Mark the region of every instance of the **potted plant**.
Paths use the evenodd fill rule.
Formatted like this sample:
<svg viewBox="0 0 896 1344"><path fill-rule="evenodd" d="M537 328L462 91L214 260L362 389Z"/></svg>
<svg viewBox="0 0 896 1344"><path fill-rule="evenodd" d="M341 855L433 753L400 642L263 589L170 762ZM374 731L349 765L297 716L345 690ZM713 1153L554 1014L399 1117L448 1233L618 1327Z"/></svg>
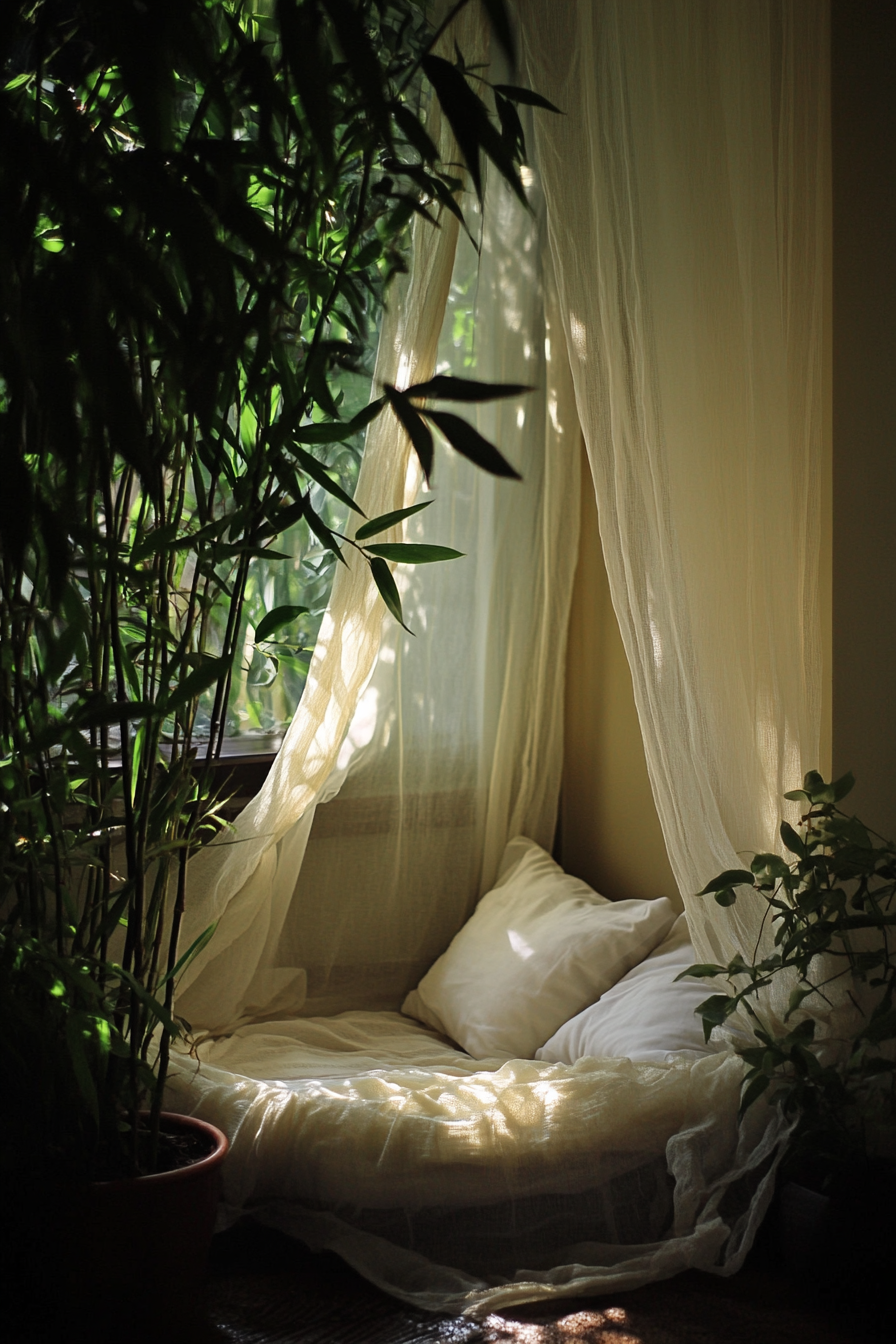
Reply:
<svg viewBox="0 0 896 1344"><path fill-rule="evenodd" d="M294 598L265 607L256 567L300 566L318 594L348 546L367 563L387 607L403 619L391 565L453 558L456 552L381 540L412 509L363 522L351 540L344 527L365 426L380 413L398 415L430 475L433 424L457 450L494 473L514 474L493 444L431 403L519 392L444 378L361 398L388 281L403 269L410 220L460 210L458 166L443 164L424 124L427 89L439 98L477 191L483 150L521 198L522 138L515 103L544 101L510 85L491 90L481 75L435 54L423 7L414 0L168 0L147 7L107 0L23 0L0 18L0 474L0 1057L7 1099L0 1115L0 1176L8 1198L33 1211L42 1236L46 1191L155 1174L177 1160L161 1114L169 1045L190 1028L173 1014L177 977L214 931L179 946L189 856L221 830L219 760L232 682L246 660L302 685L315 614ZM503 0L481 0L500 41L510 42Z"/></svg>
<svg viewBox="0 0 896 1344"><path fill-rule="evenodd" d="M791 1261L801 1270L835 1265L854 1280L883 1268L893 1250L892 1207L896 1184L896 846L838 807L855 784L851 773L831 783L810 771L800 788L784 795L804 807L799 831L783 820L779 831L787 855L756 853L749 868L725 871L702 890L723 906L733 905L748 889L764 903L762 926L753 955L735 957L728 965L693 965L686 975L727 978L731 992L711 995L699 1008L706 1036L739 1014L732 1041L745 1066L741 1113L764 1096L792 1125L782 1166L784 1185L781 1207ZM798 1227L808 1227L804 1241L797 1241Z"/></svg>

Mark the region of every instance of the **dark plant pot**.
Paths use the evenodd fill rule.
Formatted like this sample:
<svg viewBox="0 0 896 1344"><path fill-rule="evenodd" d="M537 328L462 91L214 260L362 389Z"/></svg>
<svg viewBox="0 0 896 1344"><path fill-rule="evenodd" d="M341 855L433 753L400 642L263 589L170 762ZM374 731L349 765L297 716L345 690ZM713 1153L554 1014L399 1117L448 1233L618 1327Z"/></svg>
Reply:
<svg viewBox="0 0 896 1344"><path fill-rule="evenodd" d="M198 1341L211 1335L205 1323L204 1277L220 1194L222 1166L229 1144L219 1129L198 1118L162 1113L163 1133L196 1132L207 1138L212 1151L192 1164L154 1175L100 1182L43 1194L42 1205L30 1214L42 1232L37 1264L32 1260L31 1292L25 1284L24 1312L38 1316L49 1310L58 1312L66 1325L68 1337L96 1341Z"/></svg>
<svg viewBox="0 0 896 1344"><path fill-rule="evenodd" d="M175 1290L203 1279L220 1195L222 1166L229 1145L225 1134L207 1122L193 1117L162 1113L162 1132L192 1131L204 1134L214 1146L210 1154L187 1166L150 1176L91 1183L78 1197L76 1211L78 1225L77 1240L70 1246L70 1278L98 1290L126 1292L137 1284L155 1281Z"/></svg>
<svg viewBox="0 0 896 1344"><path fill-rule="evenodd" d="M830 1228L832 1220L831 1197L795 1181L789 1181L778 1191L775 1210L777 1251L785 1268L794 1275L814 1277L823 1270L832 1253L830 1243Z"/></svg>
<svg viewBox="0 0 896 1344"><path fill-rule="evenodd" d="M793 1179L782 1186L777 1195L774 1222L777 1259L787 1271L813 1291L847 1304L874 1299L885 1284L889 1293L889 1275L896 1258L896 1177L890 1162L864 1162L844 1167L830 1183L830 1193L822 1193Z"/></svg>

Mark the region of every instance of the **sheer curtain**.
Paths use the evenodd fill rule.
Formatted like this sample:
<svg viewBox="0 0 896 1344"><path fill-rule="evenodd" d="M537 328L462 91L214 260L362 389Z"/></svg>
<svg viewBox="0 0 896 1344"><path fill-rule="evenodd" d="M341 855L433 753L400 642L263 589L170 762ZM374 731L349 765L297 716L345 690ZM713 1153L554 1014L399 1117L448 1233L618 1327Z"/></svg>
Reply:
<svg viewBox="0 0 896 1344"><path fill-rule="evenodd" d="M337 567L330 603L322 623L301 702L262 790L237 818L233 831L192 859L181 945L187 947L213 922L218 926L210 946L188 968L179 985L179 1010L193 1023L220 1034L245 1019L300 1010L307 994L304 966L284 966L278 949L317 805L337 793L346 771L338 769L340 751L378 657L384 608L366 565L345 546L346 565ZM379 345L372 396L378 396L385 381L403 387L432 377L457 244L458 221L444 209L435 228L414 217L409 278L392 286ZM421 473L410 443L391 412L381 413L369 428L355 500L368 518L411 505L419 492ZM457 146L435 107L429 129L446 163L457 158ZM475 59L484 41L480 23L465 14L454 33ZM402 540L401 528L377 536L377 541Z"/></svg>
<svg viewBox="0 0 896 1344"><path fill-rule="evenodd" d="M756 912L740 903L730 912L691 896L738 849L773 844L779 792L816 761L819 711L817 603L824 6L805 0L516 0L525 73L567 115L537 118L533 162L534 222L501 196L487 203L482 265L459 247L454 263L442 252L448 232L417 236L412 286L382 368L421 377L437 358L455 372L535 383L532 397L484 409L482 426L523 473L524 483L492 481L445 454L438 459L432 504L408 533L463 549L468 559L410 571L400 580L411 637L387 622L375 667L381 619L374 607L337 604L314 662L311 698L297 717L282 765L227 845L202 860L191 932L221 913L221 927L178 1007L210 1037L172 1072L171 1102L222 1123L231 1137L223 1219L247 1213L339 1253L391 1293L436 1310L486 1311L502 1304L634 1285L696 1266L730 1274L742 1261L771 1195L783 1127L759 1104L737 1124L741 1064L729 1053L660 1066L591 1058L572 1066L471 1059L396 1011L405 991L444 947L490 882L505 841L518 831L549 844L559 782L564 634L576 548L579 422L593 469L607 569L632 672L654 794L700 956L724 957L756 940ZM413 497L417 479L401 471L395 503Z"/></svg>
<svg viewBox="0 0 896 1344"><path fill-rule="evenodd" d="M821 682L819 576L826 6L806 0L518 0L520 28L531 85L565 108L565 118L539 119L536 130L554 260L579 412L591 464L612 597L630 665L651 782L671 862L702 959L723 960L755 946L759 913L743 899L728 913L693 895L720 869L741 866L735 851L776 848L782 793L818 765Z"/></svg>
<svg viewBox="0 0 896 1344"><path fill-rule="evenodd" d="M409 521L408 538L449 545L463 552L463 559L398 574L409 634L387 618L378 663L342 750L342 765L349 773L337 798L317 813L280 953L306 968L309 980L305 1014L364 1008L396 1008L444 948L492 883L508 837L525 832L550 849L555 826L561 763L565 633L576 557L578 430L565 351L547 367L543 351L555 317L542 280L538 219L530 219L506 189L497 189L487 202L479 258L467 237L460 239L438 355L440 368L489 380L538 385L531 394L465 411L519 469L522 481L493 479L447 449L438 450L429 510Z"/></svg>
<svg viewBox="0 0 896 1344"><path fill-rule="evenodd" d="M453 546L464 559L396 573L409 635L385 613L363 566L353 561L338 573L301 704L263 790L237 820L235 832L194 859L182 946L218 919L215 937L181 982L179 1009L194 1026L218 1036L259 1017L398 1007L492 883L507 839L522 832L551 848L562 760L563 683L566 627L577 548L579 427L550 276L543 273L543 204L534 178L529 214L503 185L493 188L482 220L469 193L465 207L479 252L445 211L437 229L415 224L409 287L390 302L373 391L387 380L405 386L440 371L534 387L522 397L463 410L521 472L521 482L489 477L446 448L438 451L429 508L406 524L404 538ZM357 497L369 517L414 502L422 483L416 460L390 412L374 422L365 452ZM462 13L455 34L469 64L483 60L487 49L481 14L475 5ZM458 155L446 133L441 154L449 164Z"/></svg>

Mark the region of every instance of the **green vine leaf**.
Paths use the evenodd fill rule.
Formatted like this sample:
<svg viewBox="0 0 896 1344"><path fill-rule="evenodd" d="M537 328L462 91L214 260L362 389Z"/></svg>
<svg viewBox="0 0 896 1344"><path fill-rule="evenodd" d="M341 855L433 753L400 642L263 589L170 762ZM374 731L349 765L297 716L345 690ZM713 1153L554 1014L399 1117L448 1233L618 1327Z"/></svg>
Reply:
<svg viewBox="0 0 896 1344"><path fill-rule="evenodd" d="M723 891L741 885L753 886L753 873L742 869L740 870L726 870L713 879L697 894L701 896Z"/></svg>

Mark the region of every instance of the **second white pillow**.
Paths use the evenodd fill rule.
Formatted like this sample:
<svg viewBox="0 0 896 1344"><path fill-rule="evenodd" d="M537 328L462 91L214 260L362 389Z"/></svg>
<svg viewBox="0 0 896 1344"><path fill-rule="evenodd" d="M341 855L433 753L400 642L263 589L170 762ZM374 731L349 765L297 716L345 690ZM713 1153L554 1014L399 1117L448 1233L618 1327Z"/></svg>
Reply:
<svg viewBox="0 0 896 1344"><path fill-rule="evenodd" d="M537 843L519 836L507 845L496 886L482 898L471 917L403 1004L402 1010L449 1036L475 1058L530 1058L564 1022L593 1002L660 944L676 918L669 899L608 901L580 880L565 873Z"/></svg>
<svg viewBox="0 0 896 1344"><path fill-rule="evenodd" d="M600 999L566 1022L537 1052L536 1058L551 1062L575 1063L580 1058L624 1057L641 1062L666 1062L675 1058L696 1057L717 1051L718 1045L705 1043L702 1021L695 1013L696 1007L710 995L704 980L675 980L678 975L697 961L683 913L661 945L627 974Z"/></svg>

